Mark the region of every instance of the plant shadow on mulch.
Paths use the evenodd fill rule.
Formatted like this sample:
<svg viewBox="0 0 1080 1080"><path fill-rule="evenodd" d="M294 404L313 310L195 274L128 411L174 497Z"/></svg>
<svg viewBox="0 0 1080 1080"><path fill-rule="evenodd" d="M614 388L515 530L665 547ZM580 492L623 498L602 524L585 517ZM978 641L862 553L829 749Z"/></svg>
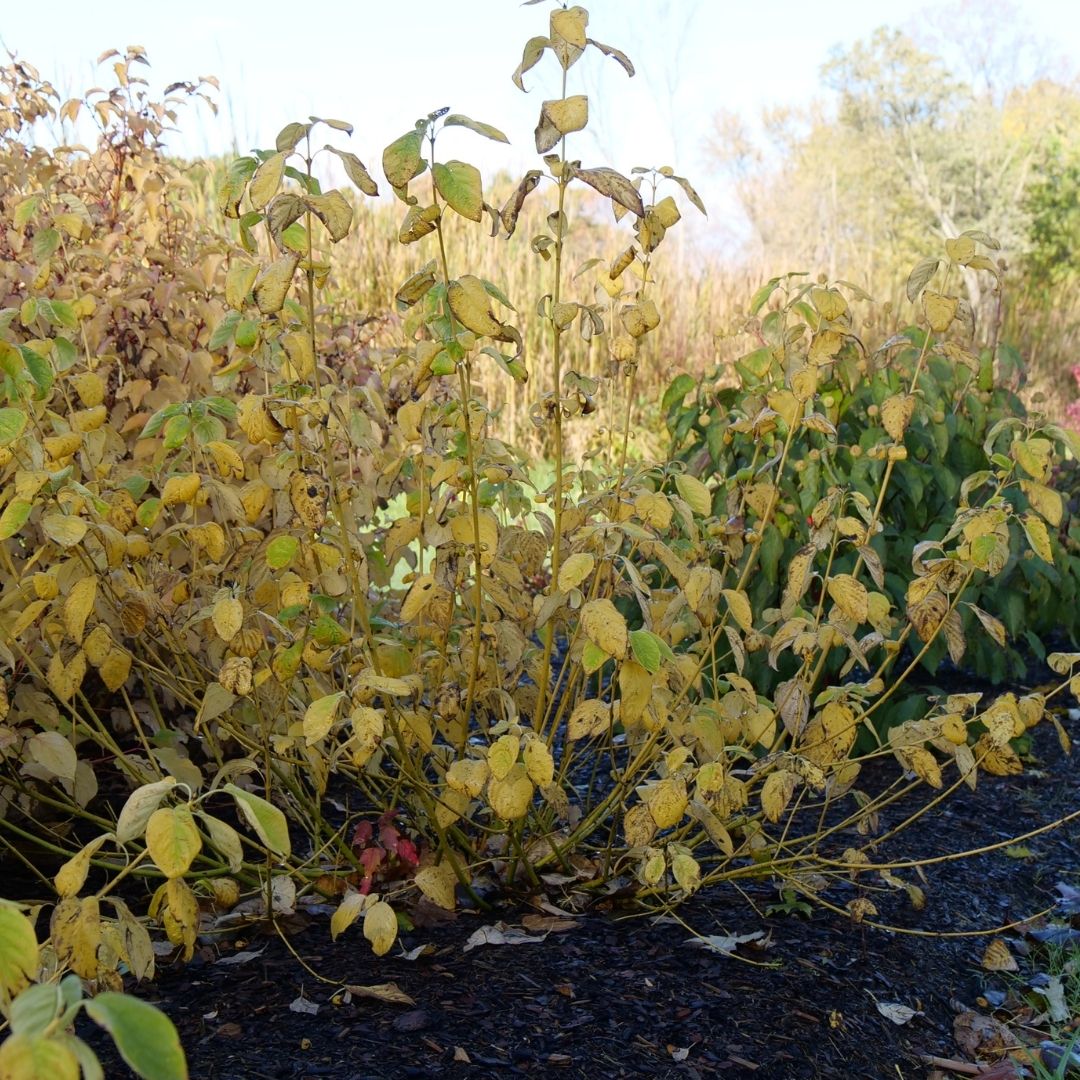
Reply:
<svg viewBox="0 0 1080 1080"><path fill-rule="evenodd" d="M920 1055L958 1056L952 1033L956 1009L971 1005L984 984L979 962L986 938L924 937L874 930L819 909L812 915L758 916L746 896L761 910L778 897L767 880L740 892L722 887L698 895L678 914L700 934L768 932L771 948L745 955L764 967L690 946L684 925L616 914L586 914L575 928L526 944L463 948L473 931L498 919L517 926L529 909L505 909L494 916L463 912L454 920L408 932L390 956L374 958L356 926L332 944L326 917L318 916L289 938L294 949L321 975L359 985L395 982L415 1003L399 1006L357 997L335 1005L333 988L310 977L274 933L224 946L221 959L241 948L262 953L244 964L219 964L216 952L204 949L188 966L162 965L156 981L138 992L167 1011L179 1028L193 1077L220 1080L398 1078L611 1077L904 1078L926 1076ZM1076 822L1025 842L1033 856L1021 862L1000 851L926 867L926 909L916 912L902 891L872 892L883 922L930 931L983 930L1024 918L1052 906L1056 880L1075 882L1080 871L1080 829ZM1033 732L1035 762L1019 778L981 778L976 792L961 790L886 848L888 858L932 855L995 844L1054 820L1080 806L1080 778L1046 724ZM876 1002L906 1004L923 1014L899 1027L879 1013ZM131 1076L101 1038L79 1029L100 1051L109 1077ZM902 819L901 803L883 814L883 829ZM300 997L319 1009L313 1015L289 1009ZM402 952L425 943L435 948L411 961Z"/></svg>

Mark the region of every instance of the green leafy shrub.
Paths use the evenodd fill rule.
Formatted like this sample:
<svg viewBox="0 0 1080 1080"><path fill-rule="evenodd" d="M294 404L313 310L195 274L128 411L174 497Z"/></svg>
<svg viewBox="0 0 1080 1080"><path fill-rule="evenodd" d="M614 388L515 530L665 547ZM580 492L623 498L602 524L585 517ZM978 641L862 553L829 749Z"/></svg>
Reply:
<svg viewBox="0 0 1080 1080"><path fill-rule="evenodd" d="M864 759L891 752L908 783L941 792L1022 766L1012 744L1069 685L1077 653L1052 658L1063 680L1046 695L953 695L883 733L873 721L942 639L958 660L968 611L998 635L995 614L964 606L1007 571L1022 542L1048 561L1061 502L1046 481L1059 432L1005 417L987 430L986 404L963 385L988 371L948 334L964 309L948 292L922 294L928 328L867 357L842 287L797 287L760 325L763 348L741 362L742 393L724 391L721 423L681 404L694 385L678 381L664 403L679 445L697 437L687 461L636 462L630 452L638 371L665 318L653 295L658 248L686 210L704 210L691 184L666 166L623 173L574 160L567 144L588 122L587 97L569 92L569 72L587 51L634 69L622 52L589 38L584 8L555 9L546 34L527 43L515 83L547 57L561 75L560 95L544 102L534 139L543 159L496 209L475 167L442 154L447 126L503 142L496 127L436 109L383 151L382 171L402 206L398 239L421 253L395 295L401 342L388 355L359 354L330 294L334 249L355 227L354 197L318 183L316 157L331 153L365 196L377 188L338 119L289 123L270 148L233 162L217 193L227 228L201 218L195 184L157 151L156 111L138 94L104 110L102 143L88 158L25 148L18 125L58 107L46 87L26 92L5 124L0 345L6 403L0 410L0 659L4 664L0 837L59 857L49 938L62 966L99 985L137 968L145 939L107 930L98 901L120 881L149 883L147 915L189 957L206 910L259 894L270 918L313 891L341 898L330 928L336 937L359 919L376 954L393 947L401 910L420 895L451 910L463 895L484 906L483 885L565 887L577 904L619 882L643 902L666 906L708 884L771 873L802 896L845 873L871 873L871 837L852 847L848 827L870 831L883 800L858 787ZM529 246L548 274L541 297L515 297L464 262L447 222L512 234L528 199L549 211ZM484 369L533 388L531 419L552 451L548 483L502 434L499 414L476 391ZM573 268L572 187L585 187L631 228L609 258ZM934 495L918 544L894 542L896 491L914 515ZM604 352L604 372L583 375L567 362L574 335ZM924 452L948 463L957 484L939 493L915 467ZM949 240L950 260L988 269L970 237ZM532 322L549 341L540 367L522 352ZM583 454L570 454L571 432L592 426ZM780 682L759 659L793 665ZM854 750L860 729L875 743L868 756ZM862 899L848 907L856 920L875 914ZM850 430L866 465L847 461ZM917 272L917 296L938 264Z"/></svg>
<svg viewBox="0 0 1080 1080"><path fill-rule="evenodd" d="M945 259L920 263L908 286L912 301L922 297L923 323L880 340L871 299L853 286L805 283L802 274L772 281L755 295L748 332L760 344L734 365L737 385L718 391L680 375L667 394L667 424L678 452L695 474L722 477L715 508L734 507L741 492L757 492L756 468L765 454L752 425L784 427L784 415L793 409L791 379L782 373L804 357L817 379L815 428L791 448L792 469L779 487L780 512L764 538L762 569L750 592L756 610L781 607L783 566L818 533L823 519L846 518L835 554L835 569L865 564L879 590L898 611L905 606L909 584L901 570L928 541L943 542L953 531L956 506L971 519L977 506L1001 505L1002 545L977 560L971 585L950 632L921 653L920 663L933 676L946 658L996 683L1024 677L1027 657L1045 658L1044 636L1052 643L1076 639L1080 562L1067 536L1073 522L1058 491L1054 473L1076 458L1076 434L1029 416L1012 388L1020 382L1021 358L1002 347L996 357L969 349L972 327L962 300L929 290L933 274L953 277L958 260L993 272L993 263L976 253L974 236L950 241ZM868 539L856 518L874 508L874 532ZM860 327L855 312L863 305L870 307ZM768 663L755 668L756 677L768 679Z"/></svg>

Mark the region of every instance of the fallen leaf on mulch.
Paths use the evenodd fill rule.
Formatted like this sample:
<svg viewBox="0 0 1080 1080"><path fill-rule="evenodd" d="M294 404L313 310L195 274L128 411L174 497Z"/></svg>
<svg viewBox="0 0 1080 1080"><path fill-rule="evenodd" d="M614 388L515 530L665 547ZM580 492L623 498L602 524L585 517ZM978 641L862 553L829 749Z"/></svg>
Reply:
<svg viewBox="0 0 1080 1080"><path fill-rule="evenodd" d="M385 1003L405 1005L415 1005L415 1000L402 990L393 982L363 986L352 984L346 984L343 989L354 997L374 999Z"/></svg>
<svg viewBox="0 0 1080 1080"><path fill-rule="evenodd" d="M288 1007L290 1011L308 1015L316 1015L319 1011L319 1005L306 998L301 994L290 1003Z"/></svg>
<svg viewBox="0 0 1080 1080"><path fill-rule="evenodd" d="M493 925L484 926L475 931L469 938L463 947L463 952L467 952L476 947L483 945L513 945L529 943L537 943L545 940L546 934L538 936L531 936L519 929L500 922Z"/></svg>
<svg viewBox="0 0 1080 1080"><path fill-rule="evenodd" d="M581 925L580 920L556 916L544 916L532 914L527 914L522 917L522 924L526 929L535 933L548 932L561 932L577 928Z"/></svg>
<svg viewBox="0 0 1080 1080"><path fill-rule="evenodd" d="M1014 1043L1012 1035L1004 1025L992 1017L968 1010L959 1014L954 1021L954 1036L958 1046L970 1057L996 1058L1002 1056Z"/></svg>
<svg viewBox="0 0 1080 1080"><path fill-rule="evenodd" d="M703 935L687 939L687 944L698 947L704 948L722 955L733 955L739 945L757 942L756 948L768 948L764 931L756 931L748 934L736 935Z"/></svg>
<svg viewBox="0 0 1080 1080"><path fill-rule="evenodd" d="M1055 886L1060 895L1056 902L1063 914L1072 915L1080 914L1080 889L1059 881Z"/></svg>
<svg viewBox="0 0 1080 1080"><path fill-rule="evenodd" d="M990 971L1018 971L1018 965L1004 940L1000 938L995 938L988 943L981 962L984 969Z"/></svg>
<svg viewBox="0 0 1080 1080"><path fill-rule="evenodd" d="M880 1014L898 1025L906 1024L916 1017L924 1015L922 1012L905 1005L897 1003L876 1002L877 1009Z"/></svg>
<svg viewBox="0 0 1080 1080"><path fill-rule="evenodd" d="M228 956L222 957L214 962L217 966L223 966L242 965L261 956L265 950L265 945L262 949L256 950L246 950L237 952Z"/></svg>

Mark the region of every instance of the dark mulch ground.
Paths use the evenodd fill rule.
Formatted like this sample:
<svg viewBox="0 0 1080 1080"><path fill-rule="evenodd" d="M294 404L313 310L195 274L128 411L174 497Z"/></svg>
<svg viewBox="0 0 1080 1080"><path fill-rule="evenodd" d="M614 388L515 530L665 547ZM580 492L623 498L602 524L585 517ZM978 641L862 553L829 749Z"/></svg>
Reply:
<svg viewBox="0 0 1080 1080"><path fill-rule="evenodd" d="M541 943L462 949L471 934L493 918L463 912L454 921L403 935L405 949L430 942L435 952L410 961L397 954L376 960L355 926L335 945L321 916L290 939L309 965L329 977L363 985L394 982L416 1002L405 1006L360 999L334 1005L331 988L311 978L274 935L240 944L263 953L243 965L221 965L205 954L186 966L164 966L156 983L140 991L175 1019L187 1051L193 1077L231 1080L385 1078L624 1077L891 1078L925 1077L921 1053L958 1056L951 1028L958 1002L970 1005L985 983L978 964L986 938L927 938L865 929L827 912L759 918L739 892L725 888L698 897L679 912L698 933L769 932L773 947L752 957L778 966L758 966L689 946L683 925L607 914L587 914L576 929L550 934ZM999 852L927 868L925 911L913 912L903 894L873 894L883 919L910 927L940 931L978 930L1030 915L1053 904L1055 881L1078 882L1080 830L1075 824L1026 842L1034 856L1023 862ZM1019 778L981 781L975 794L965 790L928 818L924 827L889 846L891 855L944 852L990 844L1037 827L1080 806L1080 778L1049 732L1038 731L1036 765ZM900 1028L879 1014L874 1001L907 1004L925 1014ZM748 892L760 908L776 899L775 889L763 881ZM319 1008L314 1016L289 1010L301 995ZM97 1039L114 1077L128 1076ZM518 926L526 910L500 912L503 921ZM900 818L898 807L885 816L884 827Z"/></svg>

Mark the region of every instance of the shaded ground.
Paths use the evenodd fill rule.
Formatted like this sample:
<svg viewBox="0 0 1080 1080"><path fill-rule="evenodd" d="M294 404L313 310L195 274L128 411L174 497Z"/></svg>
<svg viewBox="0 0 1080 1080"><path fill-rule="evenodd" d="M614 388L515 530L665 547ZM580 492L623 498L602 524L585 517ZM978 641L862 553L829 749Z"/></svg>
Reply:
<svg viewBox="0 0 1080 1080"><path fill-rule="evenodd" d="M409 961L397 946L387 958L375 959L355 926L333 945L323 914L289 938L307 964L329 978L365 985L395 982L415 1003L398 1005L360 998L333 1003L334 989L312 978L273 934L202 951L189 966L162 966L157 982L139 992L165 1009L179 1027L194 1077L218 1080L444 1077L620 1077L893 1078L924 1077L923 1053L958 1057L952 1022L960 1005L971 1006L985 984L979 961L987 938L921 937L869 929L827 912L759 918L738 891L722 888L700 896L679 912L699 934L769 932L771 949L744 954L764 967L690 946L684 925L593 913L537 943L464 948L471 934L498 919L520 928L528 907L485 916L470 913L402 935L404 950L432 944L432 952ZM1033 855L1021 861L1000 851L926 868L927 907L916 913L903 892L873 892L882 921L932 931L979 930L1021 919L1052 905L1056 880L1080 884L1080 829L1074 824L1025 842ZM965 790L929 816L917 835L921 855L987 845L1030 830L1080 807L1080 776L1058 748L1051 730L1038 729L1035 765L1018 778L981 780L976 793ZM901 1027L879 1014L875 1001L905 1004L924 1014ZM759 909L777 900L776 889L763 881L747 891ZM915 832L887 848L896 859L912 854ZM128 1077L96 1038L111 1077ZM260 956L240 964L219 963L232 954L261 950ZM882 818L886 828L902 816L898 806ZM316 1014L290 1010L301 997ZM834 896L841 904L857 893Z"/></svg>

